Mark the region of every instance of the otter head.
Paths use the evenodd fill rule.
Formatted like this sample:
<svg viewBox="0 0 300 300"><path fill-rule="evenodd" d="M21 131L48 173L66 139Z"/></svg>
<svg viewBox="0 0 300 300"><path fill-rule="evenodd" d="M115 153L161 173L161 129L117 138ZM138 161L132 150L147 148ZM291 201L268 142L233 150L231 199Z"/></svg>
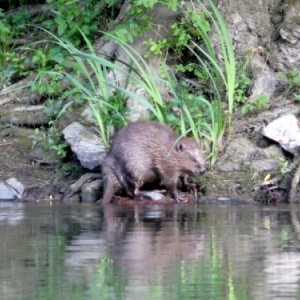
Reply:
<svg viewBox="0 0 300 300"><path fill-rule="evenodd" d="M180 166L183 173L188 175L195 176L199 176L203 174L207 171L207 167L205 161L205 156L203 152L200 148L198 144L194 139L186 137L184 137L176 144L175 148L178 154L179 152L180 154Z"/></svg>

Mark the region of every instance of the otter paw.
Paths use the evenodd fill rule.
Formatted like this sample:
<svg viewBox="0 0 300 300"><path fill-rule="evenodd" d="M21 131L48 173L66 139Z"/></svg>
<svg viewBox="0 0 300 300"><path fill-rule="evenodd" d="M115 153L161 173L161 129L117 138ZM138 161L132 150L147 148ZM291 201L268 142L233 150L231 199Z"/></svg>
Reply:
<svg viewBox="0 0 300 300"><path fill-rule="evenodd" d="M174 198L176 202L187 202L188 200L187 196L182 194L177 193L173 198Z"/></svg>

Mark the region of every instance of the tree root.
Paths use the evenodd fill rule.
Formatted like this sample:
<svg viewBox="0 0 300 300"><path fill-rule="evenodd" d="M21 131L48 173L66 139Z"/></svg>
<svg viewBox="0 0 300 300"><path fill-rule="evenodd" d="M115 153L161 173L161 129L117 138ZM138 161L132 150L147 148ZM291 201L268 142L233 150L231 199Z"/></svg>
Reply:
<svg viewBox="0 0 300 300"><path fill-rule="evenodd" d="M12 102L16 100L21 99L23 104L24 103L29 104L33 104L37 103L40 99L40 97L37 93L29 91L29 89L27 89L27 83L31 80L32 80L37 76L33 75L28 77L13 84L5 88L0 91L0 105L4 105L8 103Z"/></svg>
<svg viewBox="0 0 300 300"><path fill-rule="evenodd" d="M71 197L75 194L78 193L84 184L93 180L102 178L102 175L98 173L87 173L83 175L82 175L79 180L72 184L66 192L64 198L65 199L67 199Z"/></svg>

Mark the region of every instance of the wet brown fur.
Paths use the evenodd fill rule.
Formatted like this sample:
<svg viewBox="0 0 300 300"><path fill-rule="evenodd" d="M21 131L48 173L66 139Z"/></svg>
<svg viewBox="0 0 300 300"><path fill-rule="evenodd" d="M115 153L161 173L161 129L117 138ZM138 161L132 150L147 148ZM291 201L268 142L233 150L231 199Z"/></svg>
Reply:
<svg viewBox="0 0 300 300"><path fill-rule="evenodd" d="M138 196L140 193L140 189L144 184L151 183L158 180L163 184L176 201L184 199L177 191L177 183L179 177L183 178L182 183L187 184L186 176L201 176L206 170L204 154L195 140L187 137L181 139L167 126L156 122L148 121L137 121L121 129L117 134L113 140L109 151L102 165L102 170L104 185L104 195L102 203L109 203L114 194L123 190L130 196Z"/></svg>

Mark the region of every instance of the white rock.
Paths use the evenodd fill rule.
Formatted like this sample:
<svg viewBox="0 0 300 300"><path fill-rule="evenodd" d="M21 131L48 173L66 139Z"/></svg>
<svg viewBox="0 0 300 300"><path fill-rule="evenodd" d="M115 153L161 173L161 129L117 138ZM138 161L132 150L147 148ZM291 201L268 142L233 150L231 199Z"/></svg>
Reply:
<svg viewBox="0 0 300 300"><path fill-rule="evenodd" d="M299 123L297 119L293 114L289 114L281 117L268 124L262 131L262 134L268 138L273 140L279 143L283 149L293 154L299 154L300 150L300 132Z"/></svg>
<svg viewBox="0 0 300 300"><path fill-rule="evenodd" d="M22 197L25 187L24 189L24 185L15 178L10 178L6 180L6 182L10 189L13 195L19 199L22 199Z"/></svg>
<svg viewBox="0 0 300 300"><path fill-rule="evenodd" d="M0 182L0 200L14 200L14 196L11 190L7 185L2 182Z"/></svg>

